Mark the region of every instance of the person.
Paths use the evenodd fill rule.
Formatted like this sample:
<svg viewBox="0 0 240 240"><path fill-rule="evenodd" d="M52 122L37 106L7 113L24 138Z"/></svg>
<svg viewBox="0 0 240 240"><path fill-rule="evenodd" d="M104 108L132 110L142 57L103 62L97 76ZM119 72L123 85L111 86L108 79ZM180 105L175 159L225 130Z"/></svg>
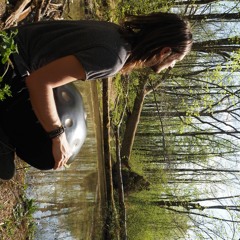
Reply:
<svg viewBox="0 0 240 240"><path fill-rule="evenodd" d="M46 21L22 25L17 27L18 32L15 38L18 49L18 55L12 57L15 74L19 78L24 79L11 81L12 77L5 78L6 83L10 84L13 94L12 99L19 99L19 90L24 84L30 99L30 109L46 133L50 136L51 148L50 154L52 158L44 162L45 166L37 167L41 169L58 169L65 165L71 155L71 150L68 144L65 133L57 112L53 94L53 89L77 80L101 79L112 76L119 72L127 74L134 69L149 67L158 73L165 69L174 67L177 62L181 60L190 52L193 40L189 22L176 14L159 12L146 15L130 16L120 25L105 21L85 20L72 20ZM4 151L10 154L0 155L0 179L11 179L15 172L13 163L14 159L12 151ZM9 132L4 134L10 138L11 149L17 148L21 150L21 145L16 147L13 139L20 127L14 127L13 119ZM25 145L29 146L29 152L32 142L24 138ZM5 106L0 109L8 109L11 104L4 101ZM35 166L32 160L22 159L31 165ZM12 118L12 114L4 123L8 125ZM41 154L44 150L37 151L35 155ZM2 136L1 142L7 142ZM7 115L5 110L1 117ZM38 162L44 161L42 157ZM28 127L27 122L25 132ZM17 86L21 82L21 86Z"/></svg>

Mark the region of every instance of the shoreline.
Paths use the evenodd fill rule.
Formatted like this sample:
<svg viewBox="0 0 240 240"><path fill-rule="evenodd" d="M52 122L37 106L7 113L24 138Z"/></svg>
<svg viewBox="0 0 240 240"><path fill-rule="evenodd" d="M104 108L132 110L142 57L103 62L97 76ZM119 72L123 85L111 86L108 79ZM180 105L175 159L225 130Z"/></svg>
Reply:
<svg viewBox="0 0 240 240"><path fill-rule="evenodd" d="M98 160L97 166L98 170L98 182L96 194L97 197L96 202L96 206L95 206L98 216L94 218L92 235L92 239L95 239L95 235L100 233L99 232L103 227L103 225L99 226L99 222L104 224L104 218L106 214L105 208L106 206L105 204L107 200L106 182L105 165L104 153L103 144L103 134L102 121L100 107L101 105L99 99L99 94L97 88L97 83L96 81L92 81L90 82L91 94L92 101L93 117L93 121L95 125L95 131L97 144Z"/></svg>

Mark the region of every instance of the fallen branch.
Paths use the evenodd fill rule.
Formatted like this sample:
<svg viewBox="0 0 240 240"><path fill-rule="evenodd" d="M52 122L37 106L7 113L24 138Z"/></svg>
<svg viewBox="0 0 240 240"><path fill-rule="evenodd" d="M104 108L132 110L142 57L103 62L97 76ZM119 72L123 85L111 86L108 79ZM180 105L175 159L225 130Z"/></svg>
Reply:
<svg viewBox="0 0 240 240"><path fill-rule="evenodd" d="M27 8L26 9L27 5L32 1L30 0L22 0L20 3L15 6L14 11L7 19L4 24L4 28L8 28L12 26L17 25L17 23L24 19L30 13L32 9L31 6Z"/></svg>
<svg viewBox="0 0 240 240"><path fill-rule="evenodd" d="M7 28L18 25L18 23L25 19L29 16L30 16L30 23L31 22L37 22L43 19L61 19L64 11L62 10L66 7L70 8L69 7L69 0L65 1L59 0L58 4L57 2L52 3L51 0L22 0L14 7L13 11L9 17L5 20L4 24L4 28ZM31 16L30 15L30 13L32 13Z"/></svg>

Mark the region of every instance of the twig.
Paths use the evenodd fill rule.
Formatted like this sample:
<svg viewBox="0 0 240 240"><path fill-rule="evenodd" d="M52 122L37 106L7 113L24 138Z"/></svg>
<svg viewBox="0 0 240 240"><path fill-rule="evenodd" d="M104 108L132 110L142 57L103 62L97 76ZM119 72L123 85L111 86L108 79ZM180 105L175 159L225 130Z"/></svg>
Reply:
<svg viewBox="0 0 240 240"><path fill-rule="evenodd" d="M16 8L14 12L9 16L5 22L4 27L7 28L13 25L16 25L19 21L23 19L22 17L25 16L26 18L26 14L28 14L29 13L31 9L27 8L26 10L25 7L32 1L30 0L24 0L19 4L21 5L16 5Z"/></svg>

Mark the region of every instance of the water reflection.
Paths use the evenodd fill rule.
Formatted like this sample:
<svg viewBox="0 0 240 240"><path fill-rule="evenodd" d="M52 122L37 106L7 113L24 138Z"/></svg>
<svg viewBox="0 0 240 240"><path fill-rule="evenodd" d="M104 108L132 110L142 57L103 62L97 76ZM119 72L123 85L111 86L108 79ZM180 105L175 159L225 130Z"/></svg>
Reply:
<svg viewBox="0 0 240 240"><path fill-rule="evenodd" d="M27 190L28 197L35 199L38 209L34 216L37 223L37 230L35 239L40 240L64 239L65 240L82 239L86 240L91 238L92 229L94 225L94 215L97 191L97 158L98 154L96 145L95 128L92 115L90 83L85 82L78 84L78 86L83 96L84 103L87 114L88 131L87 138L76 160L72 163L71 167L63 171L48 171L42 172L31 168L28 174L27 181L29 186Z"/></svg>

